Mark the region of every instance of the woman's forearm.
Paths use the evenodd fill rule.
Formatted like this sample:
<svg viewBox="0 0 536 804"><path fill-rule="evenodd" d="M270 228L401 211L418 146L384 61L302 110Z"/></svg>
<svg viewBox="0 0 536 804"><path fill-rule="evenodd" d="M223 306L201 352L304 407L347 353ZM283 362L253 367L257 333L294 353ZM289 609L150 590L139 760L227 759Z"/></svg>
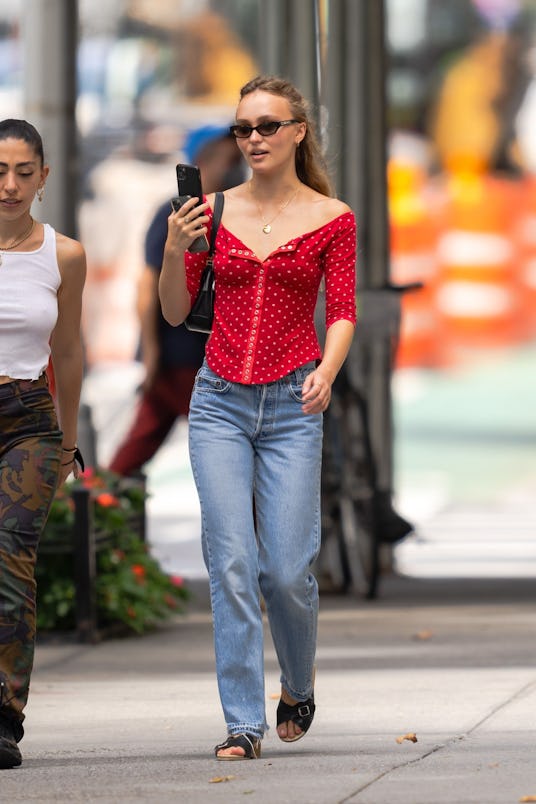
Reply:
<svg viewBox="0 0 536 804"><path fill-rule="evenodd" d="M56 400L60 427L63 432L63 445L68 448L74 447L77 442L78 420L78 409L81 390L83 370L83 361L82 346L79 342L68 354L58 355L52 354L56 392Z"/></svg>
<svg viewBox="0 0 536 804"><path fill-rule="evenodd" d="M163 316L169 324L176 326L182 323L190 312L191 301L186 282L184 259L184 251L166 245L159 283L159 296Z"/></svg>
<svg viewBox="0 0 536 804"><path fill-rule="evenodd" d="M191 198L177 211L171 214L168 219L168 234L165 246L161 273L159 281L159 296L163 316L169 324L176 326L182 323L186 318L191 308L191 301L186 282L184 254L197 236L206 235L209 217L205 214L208 208L208 203L197 204L197 198Z"/></svg>
<svg viewBox="0 0 536 804"><path fill-rule="evenodd" d="M347 320L338 320L331 325L327 332L322 360L316 369L306 377L302 387L302 410L304 414L317 414L326 410L331 400L331 387L348 353L354 333L354 324Z"/></svg>
<svg viewBox="0 0 536 804"><path fill-rule="evenodd" d="M324 350L322 359L319 369L326 373L327 378L332 384L335 379L347 356L353 339L355 328L353 324L347 320L340 320L333 323L329 328L327 332Z"/></svg>

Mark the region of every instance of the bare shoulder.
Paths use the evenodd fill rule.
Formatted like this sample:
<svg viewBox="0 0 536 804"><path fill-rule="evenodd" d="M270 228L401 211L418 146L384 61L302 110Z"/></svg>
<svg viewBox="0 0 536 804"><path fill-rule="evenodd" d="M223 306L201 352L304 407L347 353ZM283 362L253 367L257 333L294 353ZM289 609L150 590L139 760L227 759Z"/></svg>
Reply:
<svg viewBox="0 0 536 804"><path fill-rule="evenodd" d="M336 198L324 195L310 188L309 187L304 199L317 226L322 226L339 217L347 213L352 213L351 208L344 202Z"/></svg>
<svg viewBox="0 0 536 804"><path fill-rule="evenodd" d="M352 213L352 209L344 202L336 198L329 198L328 201L328 207L330 211L332 218L338 217L344 214L348 213Z"/></svg>
<svg viewBox="0 0 536 804"><path fill-rule="evenodd" d="M57 232L56 235L56 249L58 262L63 282L69 277L75 275L80 279L84 280L86 271L86 258L85 251L82 245L79 241Z"/></svg>
<svg viewBox="0 0 536 804"><path fill-rule="evenodd" d="M245 188L247 187L247 183L235 186L222 191L224 196L225 202L227 206L231 203L238 201L246 197ZM206 201L211 209L212 210L214 209L215 199L215 193L206 194Z"/></svg>
<svg viewBox="0 0 536 804"><path fill-rule="evenodd" d="M252 199L251 194L248 189L248 182L235 186L224 191L224 199L223 218L228 224L230 220L233 226L236 220L242 220L250 214L250 209L248 205L252 203ZM215 193L206 198L212 209L214 209Z"/></svg>
<svg viewBox="0 0 536 804"><path fill-rule="evenodd" d="M244 183L237 185L225 190L224 194L226 203L231 206L240 206L245 203L252 203L252 197L249 188L249 182L244 182Z"/></svg>
<svg viewBox="0 0 536 804"><path fill-rule="evenodd" d="M81 258L85 258L85 250L80 242L61 233L57 232L56 235L56 245L58 257L63 260L76 260Z"/></svg>

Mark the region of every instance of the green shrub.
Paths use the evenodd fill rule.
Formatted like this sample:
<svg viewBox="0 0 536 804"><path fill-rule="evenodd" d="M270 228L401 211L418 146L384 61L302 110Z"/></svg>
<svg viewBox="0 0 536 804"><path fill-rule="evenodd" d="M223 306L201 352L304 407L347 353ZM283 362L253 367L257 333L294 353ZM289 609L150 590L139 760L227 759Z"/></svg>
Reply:
<svg viewBox="0 0 536 804"><path fill-rule="evenodd" d="M72 492L78 488L88 489L93 506L93 517L96 536L101 543L97 552L96 598L99 627L122 623L135 632L142 633L172 615L182 611L189 593L181 577L167 575L150 553L140 534L144 514L145 490L139 482L126 479L108 471L88 469L76 480L68 482L59 490L53 503L41 541L36 570L37 590L37 627L41 630L63 630L75 628L75 590L74 567L75 519Z"/></svg>

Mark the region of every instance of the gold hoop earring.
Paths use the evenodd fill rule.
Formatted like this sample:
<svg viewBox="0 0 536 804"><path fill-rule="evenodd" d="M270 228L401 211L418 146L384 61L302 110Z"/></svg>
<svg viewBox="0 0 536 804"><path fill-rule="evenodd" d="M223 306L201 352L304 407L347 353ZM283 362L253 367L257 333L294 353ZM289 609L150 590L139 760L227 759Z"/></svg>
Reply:
<svg viewBox="0 0 536 804"><path fill-rule="evenodd" d="M36 195L37 194L38 201L41 202L43 201L44 193L44 187L42 187L38 188Z"/></svg>

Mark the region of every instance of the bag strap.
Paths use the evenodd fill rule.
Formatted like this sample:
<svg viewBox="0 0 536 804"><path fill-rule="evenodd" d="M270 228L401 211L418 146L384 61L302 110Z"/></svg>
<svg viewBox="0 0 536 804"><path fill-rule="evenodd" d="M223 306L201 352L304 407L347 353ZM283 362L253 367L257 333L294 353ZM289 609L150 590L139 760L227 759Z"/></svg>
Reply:
<svg viewBox="0 0 536 804"><path fill-rule="evenodd" d="M215 199L212 222L210 240L209 257L213 257L215 242L218 230L222 215L224 204L224 196L223 192L215 192Z"/></svg>

